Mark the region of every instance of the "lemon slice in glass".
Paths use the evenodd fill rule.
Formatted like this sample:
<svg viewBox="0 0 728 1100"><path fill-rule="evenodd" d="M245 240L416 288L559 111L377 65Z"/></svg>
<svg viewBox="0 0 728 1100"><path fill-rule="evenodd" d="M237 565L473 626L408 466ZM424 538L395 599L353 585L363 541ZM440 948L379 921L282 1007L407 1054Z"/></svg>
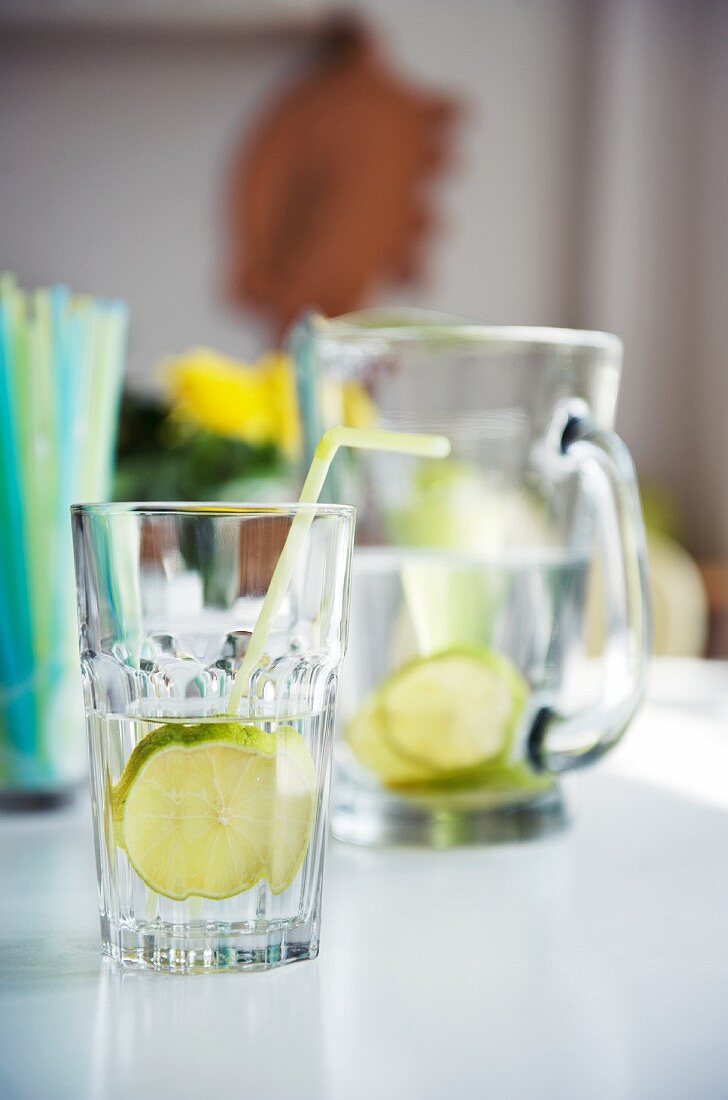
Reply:
<svg viewBox="0 0 728 1100"><path fill-rule="evenodd" d="M412 662L396 673L378 691L383 732L391 749L412 764L436 773L451 773L502 760L506 756L528 697L527 684L514 664L504 656L486 648L464 647L451 649Z"/></svg>
<svg viewBox="0 0 728 1100"><path fill-rule="evenodd" d="M289 886L297 874L308 848L314 816L317 786L314 766L306 744L293 727L282 727L275 734L235 723L206 723L193 726L169 723L152 732L136 746L112 795L117 835L137 873L152 890L175 901L197 896L219 900L239 894L265 878L275 895Z"/></svg>

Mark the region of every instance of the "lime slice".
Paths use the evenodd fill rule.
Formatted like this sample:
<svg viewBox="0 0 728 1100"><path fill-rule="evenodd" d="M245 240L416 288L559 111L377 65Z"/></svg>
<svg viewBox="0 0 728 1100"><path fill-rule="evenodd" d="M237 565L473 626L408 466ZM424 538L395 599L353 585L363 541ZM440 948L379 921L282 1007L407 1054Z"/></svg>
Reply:
<svg viewBox="0 0 728 1100"><path fill-rule="evenodd" d="M525 763L505 763L495 762L458 772L439 774L425 783L410 784L401 791L410 797L419 797L430 801L437 796L442 796L446 804L463 806L469 803L480 806L518 800L519 796L530 797L533 793L548 790L555 781L550 773L536 773Z"/></svg>
<svg viewBox="0 0 728 1100"><path fill-rule="evenodd" d="M428 780L432 775L432 771L401 757L391 746L386 739L378 693L368 698L360 710L350 722L346 730L346 739L354 755L361 764L377 775L384 784L393 785L414 783Z"/></svg>
<svg viewBox="0 0 728 1100"><path fill-rule="evenodd" d="M272 893L279 894L291 884L302 864L308 848L314 819L317 789L315 768L306 744L290 726L283 748L279 745L275 762L273 783L275 788L274 813L268 848L268 862L265 875Z"/></svg>
<svg viewBox="0 0 728 1100"><path fill-rule="evenodd" d="M507 658L487 648L453 648L427 658L415 660L388 680L379 692L381 719L386 738L393 751L413 764L428 769L430 773L455 772L501 760L507 752L528 696L528 688L516 666Z"/></svg>
<svg viewBox="0 0 728 1100"><path fill-rule="evenodd" d="M135 748L112 795L117 834L136 872L152 890L179 901L193 895L213 899L232 898L266 877L272 893L279 893L293 881L307 851L313 822L317 786L313 762L304 741L292 727L283 727L275 734L239 724L204 724L192 726L164 725L147 736Z"/></svg>
<svg viewBox="0 0 728 1100"><path fill-rule="evenodd" d="M495 483L474 463L452 458L438 461L426 460L418 464L404 505L389 512L386 517L393 543L406 546L443 547L479 553L497 553L507 546L535 544L552 545L553 537L543 501L529 490L506 488Z"/></svg>

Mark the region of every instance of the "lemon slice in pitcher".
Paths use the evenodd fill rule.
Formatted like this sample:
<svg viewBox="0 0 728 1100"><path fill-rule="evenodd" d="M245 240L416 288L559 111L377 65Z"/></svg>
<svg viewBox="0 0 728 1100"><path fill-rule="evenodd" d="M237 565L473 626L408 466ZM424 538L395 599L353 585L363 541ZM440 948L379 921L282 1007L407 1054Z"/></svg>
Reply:
<svg viewBox="0 0 728 1100"><path fill-rule="evenodd" d="M428 780L432 775L432 770L403 757L393 749L387 739L378 692L367 699L360 710L347 725L345 737L353 753L359 762L375 774L385 784L395 785L415 783Z"/></svg>
<svg viewBox="0 0 728 1100"><path fill-rule="evenodd" d="M169 723L152 732L137 745L112 796L118 836L136 872L153 891L179 901L193 895L218 900L238 895L265 877L273 893L279 893L293 881L308 848L314 816L316 793L316 771L305 743L293 727L283 727L275 734L235 723L180 725Z"/></svg>
<svg viewBox="0 0 728 1100"><path fill-rule="evenodd" d="M481 647L452 648L429 657L415 660L391 677L379 691L379 703L383 730L390 748L401 757L433 773L453 773L502 759L507 752L528 697L527 684L514 664L501 654Z"/></svg>

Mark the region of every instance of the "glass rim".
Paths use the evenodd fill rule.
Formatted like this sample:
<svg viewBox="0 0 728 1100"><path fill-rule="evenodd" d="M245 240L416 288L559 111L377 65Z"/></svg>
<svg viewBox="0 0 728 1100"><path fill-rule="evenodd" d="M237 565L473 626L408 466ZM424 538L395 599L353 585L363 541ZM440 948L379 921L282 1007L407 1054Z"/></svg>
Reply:
<svg viewBox="0 0 728 1100"><path fill-rule="evenodd" d="M280 502L271 503L243 502L181 502L177 501L165 502L123 501L111 502L76 503L69 506L72 516L85 515L103 516L108 515L147 515L151 516L178 515L210 516L215 517L236 516L241 518L287 516L299 513L318 515L330 515L352 519L356 511L355 505L322 503L309 504Z"/></svg>
<svg viewBox="0 0 728 1100"><path fill-rule="evenodd" d="M391 320L385 312L363 311L362 317L370 316L370 322L357 323L349 313L331 319L315 313L311 318L313 325L332 339L359 337L363 339L379 338L401 342L421 340L434 337L454 339L486 345L580 349L599 351L620 357L623 351L623 343L618 335L605 331L559 327L492 324L449 315L433 314L427 320L427 311L409 311L411 319L397 324L393 318L407 315L406 311L391 310Z"/></svg>

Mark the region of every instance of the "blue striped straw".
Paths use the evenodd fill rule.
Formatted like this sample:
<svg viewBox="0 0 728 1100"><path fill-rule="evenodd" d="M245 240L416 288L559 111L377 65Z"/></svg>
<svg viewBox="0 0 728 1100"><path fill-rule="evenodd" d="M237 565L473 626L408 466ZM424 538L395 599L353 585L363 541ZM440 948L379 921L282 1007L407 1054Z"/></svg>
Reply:
<svg viewBox="0 0 728 1100"><path fill-rule="evenodd" d="M0 541L0 649L2 664L0 668L0 688L2 692L7 726L6 733L11 748L21 753L32 753L35 739L35 700L32 691L34 660L31 632L24 511L22 496L22 472L19 461L19 426L14 370L19 303L12 287L5 287L0 300L0 513L5 536Z"/></svg>

